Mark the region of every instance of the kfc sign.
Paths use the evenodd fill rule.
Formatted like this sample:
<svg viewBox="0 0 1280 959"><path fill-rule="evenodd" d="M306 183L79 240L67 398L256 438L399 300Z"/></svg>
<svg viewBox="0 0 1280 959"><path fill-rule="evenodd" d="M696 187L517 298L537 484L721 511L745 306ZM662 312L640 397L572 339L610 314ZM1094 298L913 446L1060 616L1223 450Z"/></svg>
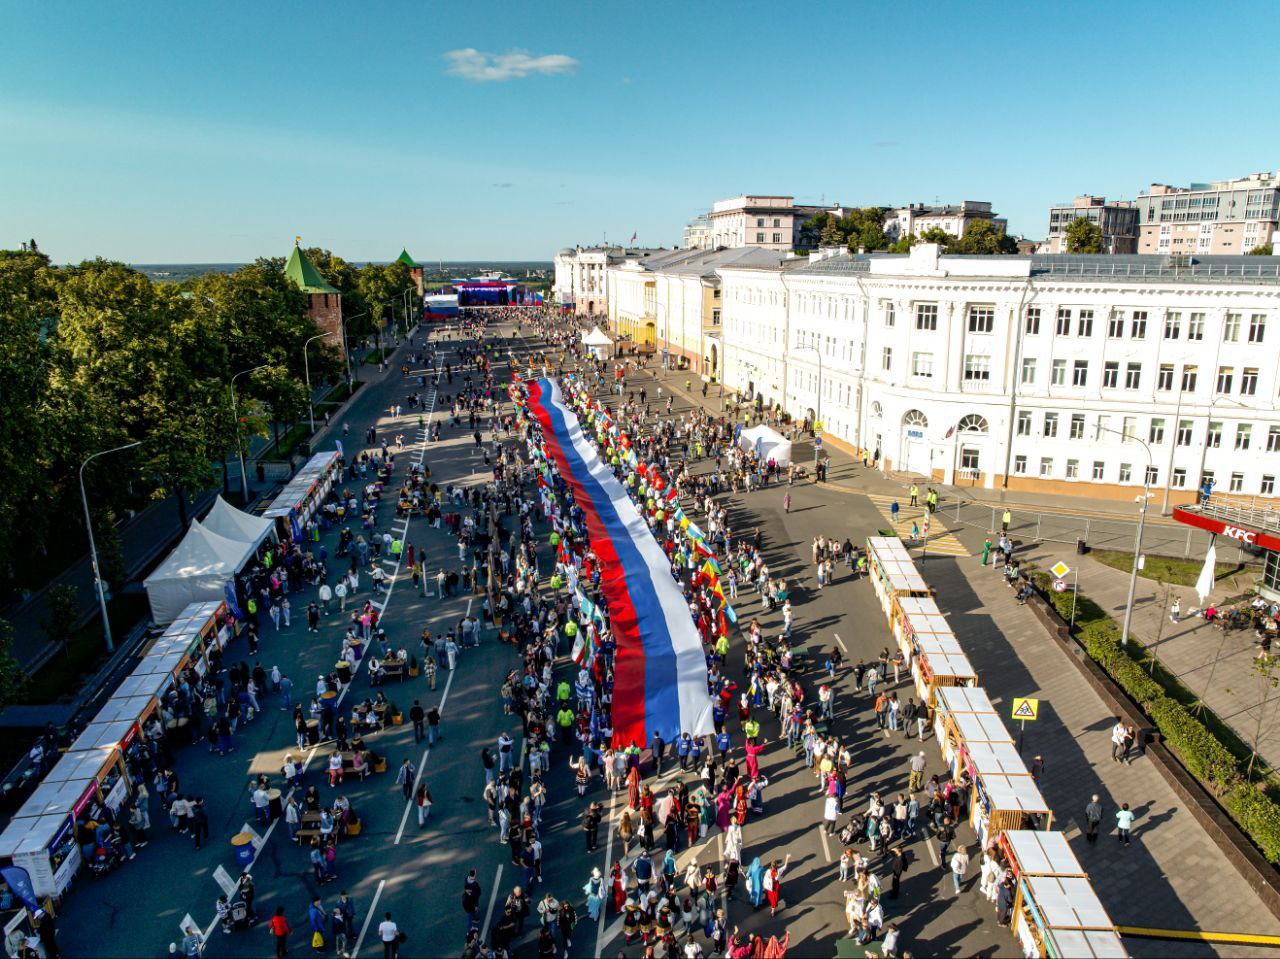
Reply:
<svg viewBox="0 0 1280 959"><path fill-rule="evenodd" d="M1262 548L1274 551L1280 551L1280 536L1250 528L1234 525L1185 507L1179 507L1174 510L1174 518L1184 524L1235 540L1243 545Z"/></svg>

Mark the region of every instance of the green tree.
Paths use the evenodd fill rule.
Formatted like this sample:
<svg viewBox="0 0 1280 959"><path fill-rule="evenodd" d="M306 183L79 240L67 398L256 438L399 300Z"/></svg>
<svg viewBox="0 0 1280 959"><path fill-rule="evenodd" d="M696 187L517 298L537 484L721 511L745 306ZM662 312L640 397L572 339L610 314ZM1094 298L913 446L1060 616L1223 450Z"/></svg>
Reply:
<svg viewBox="0 0 1280 959"><path fill-rule="evenodd" d="M12 628L6 620L0 619L0 708L15 702L21 694L28 681L28 674L18 663L12 653L13 639Z"/></svg>
<svg viewBox="0 0 1280 959"><path fill-rule="evenodd" d="M1272 243L1267 243L1256 246L1249 251L1248 255L1263 255L1268 256L1273 255L1274 248Z"/></svg>
<svg viewBox="0 0 1280 959"><path fill-rule="evenodd" d="M946 252L957 254L974 254L989 255L1014 253L1018 250L1016 240L997 227L989 220L979 219L969 223L962 236L950 244Z"/></svg>
<svg viewBox="0 0 1280 959"><path fill-rule="evenodd" d="M1067 252L1075 254L1097 254L1102 252L1102 232L1100 226L1084 217L1075 217L1066 229L1066 238Z"/></svg>
<svg viewBox="0 0 1280 959"><path fill-rule="evenodd" d="M268 406L274 442L279 445L282 425L293 424L307 412L307 395L305 385L292 376L285 366L276 364L257 371L251 377L255 394Z"/></svg>
<svg viewBox="0 0 1280 959"><path fill-rule="evenodd" d="M819 242L820 246L826 247L835 246L844 246L847 242L847 236L834 221L829 219L826 226L821 230Z"/></svg>
<svg viewBox="0 0 1280 959"><path fill-rule="evenodd" d="M75 588L69 584L64 583L51 588L48 597L48 615L41 621L41 627L50 641L56 645L62 646L65 652L69 652L70 640L82 617L82 612Z"/></svg>
<svg viewBox="0 0 1280 959"><path fill-rule="evenodd" d="M913 234L908 233L902 236L888 247L888 252L898 254L904 254L909 253L911 248L918 242L916 238Z"/></svg>

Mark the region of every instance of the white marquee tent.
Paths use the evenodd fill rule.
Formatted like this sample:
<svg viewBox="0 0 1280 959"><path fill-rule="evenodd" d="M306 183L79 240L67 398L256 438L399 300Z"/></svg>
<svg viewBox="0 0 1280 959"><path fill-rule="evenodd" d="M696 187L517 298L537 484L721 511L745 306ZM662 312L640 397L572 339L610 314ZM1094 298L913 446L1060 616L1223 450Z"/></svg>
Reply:
<svg viewBox="0 0 1280 959"><path fill-rule="evenodd" d="M613 340L597 326L588 333L582 334L582 342L598 360L605 360L613 353Z"/></svg>
<svg viewBox="0 0 1280 959"><path fill-rule="evenodd" d="M144 580L154 621L161 626L170 623L191 603L224 599L226 585L253 554L257 544L228 538L206 529L198 520L193 521L187 535L160 565Z"/></svg>
<svg viewBox="0 0 1280 959"><path fill-rule="evenodd" d="M780 466L788 466L791 461L792 443L779 433L766 425L762 424L751 428L743 429L739 436L737 445L744 450L756 452L766 464L771 458Z"/></svg>
<svg viewBox="0 0 1280 959"><path fill-rule="evenodd" d="M230 505L219 495L202 523L206 530L228 539L251 544L255 548L273 534L275 524L270 519L251 515Z"/></svg>

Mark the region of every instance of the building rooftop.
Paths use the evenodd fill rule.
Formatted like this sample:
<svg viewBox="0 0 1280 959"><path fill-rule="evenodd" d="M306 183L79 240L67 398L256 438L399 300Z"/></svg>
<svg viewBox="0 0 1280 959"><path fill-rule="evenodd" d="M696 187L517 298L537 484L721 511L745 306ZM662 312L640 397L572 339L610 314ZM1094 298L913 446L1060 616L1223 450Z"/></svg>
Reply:
<svg viewBox="0 0 1280 959"><path fill-rule="evenodd" d="M416 269L419 266L407 252L407 249L402 248L402 252L397 259L397 262L402 262L412 269Z"/></svg>
<svg viewBox="0 0 1280 959"><path fill-rule="evenodd" d="M676 255L647 260L642 264L646 270L677 275L712 277L718 269L730 267L765 268L778 268L785 261L785 254L758 247L721 248L674 251Z"/></svg>
<svg viewBox="0 0 1280 959"><path fill-rule="evenodd" d="M286 276L303 292L316 294L323 293L341 293L338 289L328 284L309 258L300 248L300 244L295 244L284 270Z"/></svg>

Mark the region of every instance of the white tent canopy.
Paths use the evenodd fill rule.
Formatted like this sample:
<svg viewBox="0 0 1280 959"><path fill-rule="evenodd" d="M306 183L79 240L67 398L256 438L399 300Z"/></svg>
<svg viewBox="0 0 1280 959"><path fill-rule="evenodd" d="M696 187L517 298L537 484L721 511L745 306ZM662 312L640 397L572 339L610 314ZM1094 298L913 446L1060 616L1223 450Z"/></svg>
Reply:
<svg viewBox="0 0 1280 959"><path fill-rule="evenodd" d="M212 508L203 521L203 525L206 530L231 540L250 544L255 548L271 535L274 530L274 523L269 519L251 515L230 505L219 495Z"/></svg>
<svg viewBox="0 0 1280 959"><path fill-rule="evenodd" d="M596 325L590 332L582 334L582 341L585 346L612 346L613 340Z"/></svg>
<svg viewBox="0 0 1280 959"><path fill-rule="evenodd" d="M151 607L153 620L161 626L172 622L190 603L223 599L225 585L244 565L254 552L255 544L229 539L207 529L198 521L193 521L188 533L181 542L144 582Z"/></svg>
<svg viewBox="0 0 1280 959"><path fill-rule="evenodd" d="M760 425L742 430L737 445L744 450L757 452L763 462L768 462L771 458L780 466L788 466L791 461L792 443L779 433L766 425Z"/></svg>

